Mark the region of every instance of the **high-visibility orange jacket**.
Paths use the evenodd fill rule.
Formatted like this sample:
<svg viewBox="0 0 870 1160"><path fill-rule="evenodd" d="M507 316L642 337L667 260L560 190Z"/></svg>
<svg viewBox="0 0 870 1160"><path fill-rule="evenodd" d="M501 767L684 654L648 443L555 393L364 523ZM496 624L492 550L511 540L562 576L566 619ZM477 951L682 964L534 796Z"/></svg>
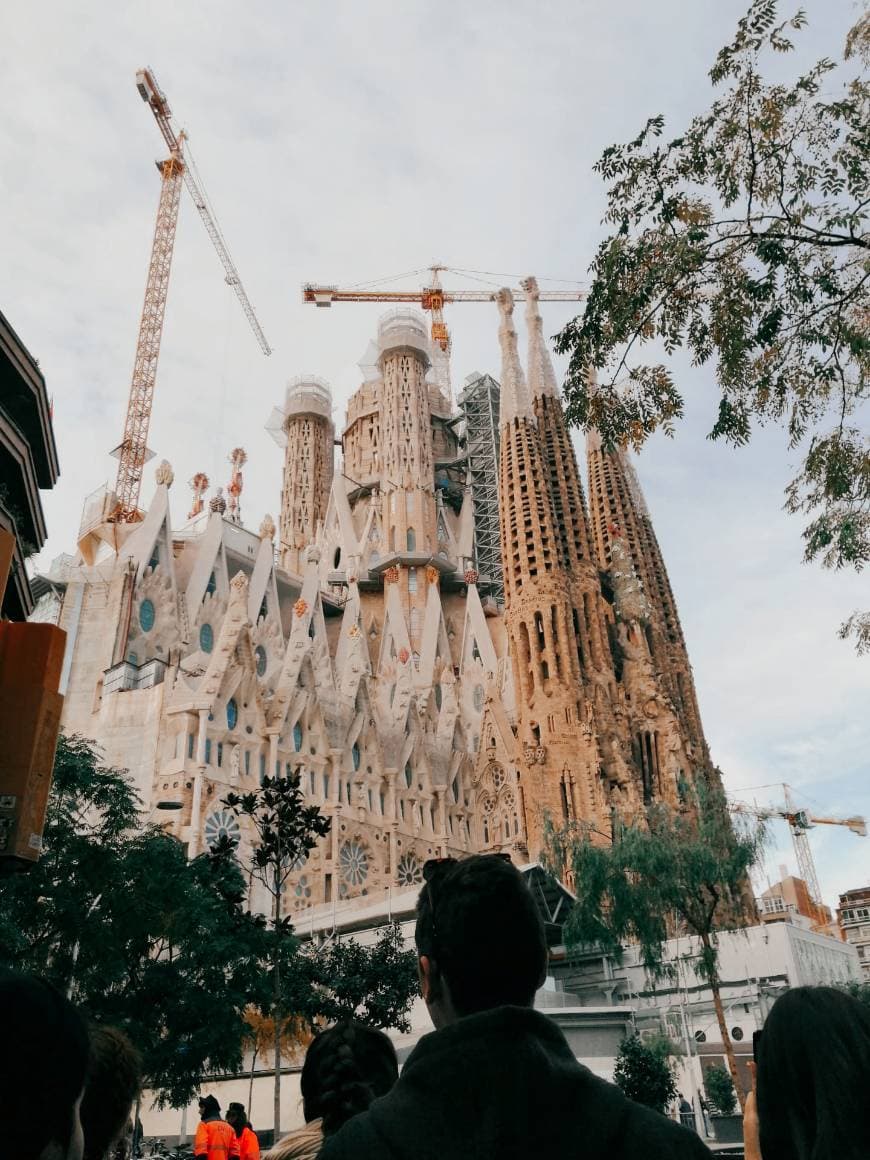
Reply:
<svg viewBox="0 0 870 1160"><path fill-rule="evenodd" d="M232 1126L218 1117L201 1121L196 1132L194 1152L196 1157L204 1156L209 1160L239 1160L240 1156L239 1141Z"/></svg>
<svg viewBox="0 0 870 1160"><path fill-rule="evenodd" d="M258 1138L255 1133L249 1126L245 1126L238 1138L240 1153L240 1160L260 1160L260 1150Z"/></svg>

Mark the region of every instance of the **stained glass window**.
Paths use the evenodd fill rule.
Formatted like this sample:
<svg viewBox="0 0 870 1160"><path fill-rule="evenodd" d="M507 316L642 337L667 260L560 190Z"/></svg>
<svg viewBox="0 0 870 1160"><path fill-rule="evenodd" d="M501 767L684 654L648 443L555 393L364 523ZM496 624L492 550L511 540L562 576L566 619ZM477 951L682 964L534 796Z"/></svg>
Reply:
<svg viewBox="0 0 870 1160"><path fill-rule="evenodd" d="M200 626L199 638L200 648L203 652L208 653L212 651L214 644L214 636L212 626L207 623Z"/></svg>
<svg viewBox="0 0 870 1160"><path fill-rule="evenodd" d="M352 761L354 770L358 770L360 765L360 749L358 744L354 744L352 748Z"/></svg>
<svg viewBox="0 0 870 1160"><path fill-rule="evenodd" d="M230 730L235 729L238 722L238 707L235 699L230 699L227 703L226 714L227 712L227 725Z"/></svg>
<svg viewBox="0 0 870 1160"><path fill-rule="evenodd" d="M303 739L303 730L301 725L298 721L293 728L293 735L294 747L297 752L301 750Z"/></svg>
<svg viewBox="0 0 870 1160"><path fill-rule="evenodd" d="M265 674L267 666L267 655L266 651L262 645L258 645L255 650L256 666L257 675L261 677Z"/></svg>
<svg viewBox="0 0 870 1160"><path fill-rule="evenodd" d="M346 882L352 885L359 885L366 880L368 873L368 855L364 847L356 841L348 841L342 845L339 851L339 860L342 876Z"/></svg>
<svg viewBox="0 0 870 1160"><path fill-rule="evenodd" d="M145 633L149 633L154 626L155 620L155 610L153 602L149 599L146 599L141 602L139 609L139 621L141 629Z"/></svg>

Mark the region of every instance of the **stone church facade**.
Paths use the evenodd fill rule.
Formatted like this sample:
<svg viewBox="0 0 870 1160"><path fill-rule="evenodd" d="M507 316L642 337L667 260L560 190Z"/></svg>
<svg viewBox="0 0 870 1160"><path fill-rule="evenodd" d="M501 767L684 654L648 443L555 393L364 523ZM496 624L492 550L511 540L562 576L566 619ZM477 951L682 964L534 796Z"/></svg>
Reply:
<svg viewBox="0 0 870 1160"><path fill-rule="evenodd" d="M151 504L136 525L112 524L106 498L85 513L77 555L63 558L47 579L46 607L68 634L63 727L98 741L108 762L129 769L149 821L159 820L197 855L224 832L246 845L250 838L220 803L228 791L254 787L263 775L299 774L306 798L334 820L330 834L295 872L286 889L289 911L419 883L426 858L507 849L519 863L538 860L545 821L588 823L596 840L608 840L614 815L628 816L655 799L680 806L694 780L714 777L702 731L688 657L665 567L634 471L624 453L605 450L593 432L588 439L589 509L543 335L534 279L527 283L528 371L521 367L510 291L499 294L502 365L498 494L505 601L497 605L475 563L473 503L464 468L462 429L439 383L423 318L410 310L385 315L363 365L363 383L348 403L340 470L335 470L329 388L314 377L295 379L269 425L286 450L279 525L266 515L255 534L239 521L242 454L235 452L230 508L220 493L204 506L200 476L193 510L176 524L171 516L172 468L161 463Z"/></svg>

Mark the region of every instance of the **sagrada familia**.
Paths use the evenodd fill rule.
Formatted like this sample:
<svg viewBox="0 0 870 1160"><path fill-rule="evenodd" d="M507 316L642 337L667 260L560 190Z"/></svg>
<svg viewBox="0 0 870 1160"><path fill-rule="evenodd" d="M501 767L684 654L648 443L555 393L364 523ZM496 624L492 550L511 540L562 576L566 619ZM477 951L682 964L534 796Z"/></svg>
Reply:
<svg viewBox="0 0 870 1160"><path fill-rule="evenodd" d="M279 527L266 515L257 535L240 524L241 452L236 453L229 493L204 502L204 476L194 478L194 508L177 528L170 517L171 467L162 462L150 506L136 525L115 525L86 509L76 555L63 558L46 582L42 608L68 633L63 728L97 740L109 763L129 770L150 821L159 818L196 855L225 833L245 845L251 838L221 802L228 792L256 786L264 775L299 773L306 798L332 818L331 833L294 872L286 891L289 911L416 884L426 858L508 850L520 865L540 858L546 820L587 824L594 840L608 841L614 823L658 799L679 808L697 781L714 779L677 609L653 526L628 455L588 435L588 505L542 329L536 282L525 282L528 336L527 370L521 365L510 290L499 292L501 380L473 375L494 412L490 477L470 469L470 435L443 388L422 316L407 310L384 316L360 386L348 403L340 470L335 470L331 396L325 383L309 377L292 382L273 428L286 449ZM497 549L483 558L486 537Z"/></svg>

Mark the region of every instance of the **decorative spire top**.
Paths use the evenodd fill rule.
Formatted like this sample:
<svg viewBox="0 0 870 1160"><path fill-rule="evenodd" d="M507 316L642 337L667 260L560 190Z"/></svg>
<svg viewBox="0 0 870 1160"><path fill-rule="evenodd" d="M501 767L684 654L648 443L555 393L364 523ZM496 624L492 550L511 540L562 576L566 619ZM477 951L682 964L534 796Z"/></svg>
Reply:
<svg viewBox="0 0 870 1160"><path fill-rule="evenodd" d="M168 488L171 487L174 480L174 472L169 462L164 458L157 468L155 474L155 478L158 485L163 485Z"/></svg>
<svg viewBox="0 0 870 1160"><path fill-rule="evenodd" d="M509 288L503 288L497 294L496 299L502 321L499 330L499 339L502 355L500 422L503 425L511 423L515 418L531 418L531 409L524 375L518 354L517 336L513 321L514 298Z"/></svg>
<svg viewBox="0 0 870 1160"><path fill-rule="evenodd" d="M260 524L259 533L261 540L274 540L276 530L276 526L274 521L270 514L266 514Z"/></svg>
<svg viewBox="0 0 870 1160"><path fill-rule="evenodd" d="M194 497L191 509L188 514L188 519L193 519L203 511L204 507L204 495L210 485L210 482L207 475L202 472L197 472L189 482L189 486L193 492Z"/></svg>
<svg viewBox="0 0 870 1160"><path fill-rule="evenodd" d="M533 400L545 396L558 397L559 393L554 369L543 333L543 325L538 306L539 300L539 290L536 278L529 276L521 284L526 294L526 320L528 332L528 380L530 393Z"/></svg>
<svg viewBox="0 0 870 1160"><path fill-rule="evenodd" d="M216 513L224 514L227 506L226 501L223 495L223 487L217 487L215 496L209 502L209 508L211 512Z"/></svg>
<svg viewBox="0 0 870 1160"><path fill-rule="evenodd" d="M228 518L237 524L241 524L240 507L239 499L243 488L243 481L242 468L247 461L247 455L243 448L237 447L231 451L228 459L232 467L231 478L227 489L229 497L228 508Z"/></svg>

